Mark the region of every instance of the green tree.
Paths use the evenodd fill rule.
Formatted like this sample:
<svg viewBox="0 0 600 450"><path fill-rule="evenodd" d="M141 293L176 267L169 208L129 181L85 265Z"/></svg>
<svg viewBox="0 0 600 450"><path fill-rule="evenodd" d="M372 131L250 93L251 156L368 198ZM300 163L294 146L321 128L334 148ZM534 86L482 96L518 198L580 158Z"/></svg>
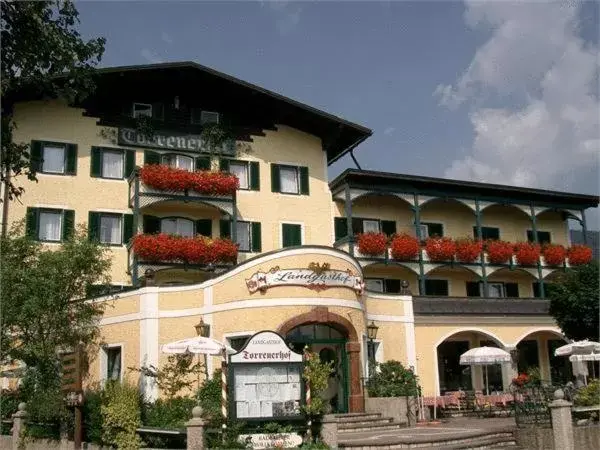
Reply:
<svg viewBox="0 0 600 450"><path fill-rule="evenodd" d="M567 338L574 340L581 340L585 339L598 340L600 332L599 321L600 310L599 303L600 294L599 289L599 267L598 262L594 261L592 263L570 269L562 275L558 281L547 286L547 293L550 300L550 314L555 320Z"/></svg>
<svg viewBox="0 0 600 450"><path fill-rule="evenodd" d="M28 143L13 143L12 135L16 125L13 118L13 107L19 93L26 91L29 95L63 98L70 102L83 98L94 89L93 75L95 67L99 62L104 51L105 39L101 38L84 41L75 27L79 22L77 10L71 0L33 1L16 1L0 0L2 50L0 60L0 90L2 106L1 133L0 180L4 186L2 236L7 234L7 218L8 202L22 195L24 188L15 183L15 177L25 175L31 180L36 180L35 164L31 164Z"/></svg>
<svg viewBox="0 0 600 450"><path fill-rule="evenodd" d="M35 377L35 389L55 388L58 376L58 362L57 349L70 348L80 342L90 345L98 340L99 332L98 323L103 309L101 304L84 300L86 291L91 285L109 282L110 259L107 248L89 240L82 228L59 247L50 249L23 235L21 224L5 237L0 237L0 278L2 285L0 292L0 338L0 356L2 361L15 360L24 362L28 369L28 376Z"/></svg>

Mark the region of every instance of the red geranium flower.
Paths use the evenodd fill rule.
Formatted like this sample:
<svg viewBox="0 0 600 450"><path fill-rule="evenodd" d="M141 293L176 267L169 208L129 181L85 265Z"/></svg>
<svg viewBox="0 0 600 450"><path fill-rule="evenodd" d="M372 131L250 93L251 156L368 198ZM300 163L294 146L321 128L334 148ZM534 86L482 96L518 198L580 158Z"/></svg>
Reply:
<svg viewBox="0 0 600 450"><path fill-rule="evenodd" d="M180 192L187 191L193 191L208 195L232 195L239 188L239 181L236 176L228 173L211 171L200 171L192 172L182 169L172 168L166 165L155 164L146 165L140 169L140 178L144 184L159 190Z"/></svg>
<svg viewBox="0 0 600 450"><path fill-rule="evenodd" d="M177 261L195 264L222 263L235 263L237 259L238 245L227 239L210 239L203 236L199 236L192 238L185 238L180 236L161 233L156 235L144 234L136 235L133 239L132 244L132 248L135 255L145 261L159 262L173 262Z"/></svg>
<svg viewBox="0 0 600 450"><path fill-rule="evenodd" d="M571 265L581 265L588 264L592 259L593 254L591 248L584 245L573 245L567 251L569 263Z"/></svg>
<svg viewBox="0 0 600 450"><path fill-rule="evenodd" d="M456 246L455 242L451 239L446 237L440 238L428 238L426 241L425 248L429 257L430 261L445 261L452 260L456 251Z"/></svg>
<svg viewBox="0 0 600 450"><path fill-rule="evenodd" d="M561 265L564 263L567 252L565 248L561 245L553 244L547 244L542 247L542 253L544 257L545 264L550 265Z"/></svg>
<svg viewBox="0 0 600 450"><path fill-rule="evenodd" d="M420 245L417 238L404 233L404 234L397 235L392 239L391 246L391 251L393 259L404 260L408 260L416 258L420 249Z"/></svg>
<svg viewBox="0 0 600 450"><path fill-rule="evenodd" d="M384 254L386 250L388 240L386 235L382 233L368 232L366 233L358 234L358 248L360 253L365 255L372 256L378 256Z"/></svg>
<svg viewBox="0 0 600 450"><path fill-rule="evenodd" d="M488 256L490 263L496 264L500 264L507 263L513 255L513 245L507 242L499 240L488 240L485 246Z"/></svg>
<svg viewBox="0 0 600 450"><path fill-rule="evenodd" d="M515 253L516 259L518 264L523 265L532 265L536 264L539 260L540 254L540 248L539 244L528 242L520 242L515 245Z"/></svg>
<svg viewBox="0 0 600 450"><path fill-rule="evenodd" d="M460 239L456 240L456 257L458 261L462 262L471 263L475 261L480 255L483 247L483 243L481 241L468 238L464 239Z"/></svg>

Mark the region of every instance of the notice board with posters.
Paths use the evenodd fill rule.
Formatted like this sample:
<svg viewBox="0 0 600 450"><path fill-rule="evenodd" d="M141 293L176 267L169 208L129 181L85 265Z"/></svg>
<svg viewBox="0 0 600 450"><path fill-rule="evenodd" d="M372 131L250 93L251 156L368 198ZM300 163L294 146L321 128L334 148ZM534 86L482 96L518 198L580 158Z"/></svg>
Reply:
<svg viewBox="0 0 600 450"><path fill-rule="evenodd" d="M238 352L229 356L229 377L228 387L230 403L230 418L245 420L293 419L302 417L301 406L305 400L304 383L302 378L303 362L303 355L295 352L289 348L282 337L277 333L270 331L261 331L250 338L245 347Z"/></svg>

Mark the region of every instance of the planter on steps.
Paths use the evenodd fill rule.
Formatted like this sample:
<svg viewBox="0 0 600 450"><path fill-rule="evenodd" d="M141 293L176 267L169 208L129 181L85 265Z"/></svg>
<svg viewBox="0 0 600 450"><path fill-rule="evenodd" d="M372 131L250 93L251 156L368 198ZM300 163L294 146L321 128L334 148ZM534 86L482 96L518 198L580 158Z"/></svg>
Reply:
<svg viewBox="0 0 600 450"><path fill-rule="evenodd" d="M415 397L367 397L365 400L365 413L380 413L382 416L392 418L396 424L397 423L410 427L416 427L417 411L417 402Z"/></svg>

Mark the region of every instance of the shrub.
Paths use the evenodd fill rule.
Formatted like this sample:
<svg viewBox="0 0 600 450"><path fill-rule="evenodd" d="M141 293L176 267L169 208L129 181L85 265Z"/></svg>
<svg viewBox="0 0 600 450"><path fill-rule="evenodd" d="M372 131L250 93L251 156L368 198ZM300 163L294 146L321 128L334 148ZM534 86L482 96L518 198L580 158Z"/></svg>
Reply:
<svg viewBox="0 0 600 450"><path fill-rule="evenodd" d="M417 238L406 234L396 235L392 240L391 245L391 250L392 258L400 260L406 260L415 259L418 255L420 248L419 242Z"/></svg>
<svg viewBox="0 0 600 450"><path fill-rule="evenodd" d="M471 263L475 261L480 255L483 247L483 243L481 241L468 238L456 240L456 257L458 261L462 262Z"/></svg>
<svg viewBox="0 0 600 450"><path fill-rule="evenodd" d="M416 396L418 392L418 378L411 369L407 369L398 361L390 360L377 366L380 370L375 372L367 382L367 389L370 397L391 397Z"/></svg>
<svg viewBox="0 0 600 450"><path fill-rule="evenodd" d="M192 418L191 410L196 406L197 402L195 399L187 397L174 397L166 399L159 399L152 403L148 403L144 405L142 417L142 422L147 426L176 429L184 427L186 422Z"/></svg>
<svg viewBox="0 0 600 450"><path fill-rule="evenodd" d="M539 244L527 242L520 242L515 245L515 255L517 263L521 265L535 265L539 261L540 253L540 248Z"/></svg>
<svg viewBox="0 0 600 450"><path fill-rule="evenodd" d="M514 249L512 244L504 241L498 240L488 240L485 246L488 256L490 263L497 264L503 264L509 262L513 254Z"/></svg>
<svg viewBox="0 0 600 450"><path fill-rule="evenodd" d="M447 261L452 260L456 251L456 245L454 241L450 238L444 237L439 238L435 237L436 238L428 238L426 241L425 247L428 256L431 261Z"/></svg>
<svg viewBox="0 0 600 450"><path fill-rule="evenodd" d="M84 441L91 443L102 444L102 415L101 411L102 399L102 390L91 389L84 393L83 413L84 435Z"/></svg>
<svg viewBox="0 0 600 450"><path fill-rule="evenodd" d="M23 401L22 393L18 390L2 390L0 397L0 419L2 421L11 419L13 414L17 412L18 408L18 404ZM1 422L1 434L10 434L11 425Z"/></svg>
<svg viewBox="0 0 600 450"><path fill-rule="evenodd" d="M204 381L198 392L198 402L203 411L203 417L208 420L214 426L223 424L223 419L221 409L221 369L215 370L212 378Z"/></svg>
<svg viewBox="0 0 600 450"><path fill-rule="evenodd" d="M141 424L141 413L140 409L141 397L139 390L137 388L126 383L110 382L105 387L102 397L101 415L102 417L102 439L105 444L113 446L119 449L138 449L141 445L141 439L137 434L136 430Z"/></svg>
<svg viewBox="0 0 600 450"><path fill-rule="evenodd" d="M544 257L545 264L550 265L561 265L564 263L567 252L565 248L561 245L551 244L545 244L542 249L542 253Z"/></svg>
<svg viewBox="0 0 600 450"><path fill-rule="evenodd" d="M386 250L387 244L387 236L382 233L368 232L366 233L358 234L358 249L360 253L365 255L372 256L378 256L384 254Z"/></svg>
<svg viewBox="0 0 600 450"><path fill-rule="evenodd" d="M326 401L320 395L327 389L329 377L333 370L333 361L327 362L321 361L318 354L312 353L305 350L305 363L303 373L303 378L310 387L311 395L311 402L303 408L304 412L309 416L317 417L322 415L326 412L328 405Z"/></svg>
<svg viewBox="0 0 600 450"><path fill-rule="evenodd" d="M595 406L600 404L600 379L594 379L588 383L588 385L578 390L576 395L574 401L577 406Z"/></svg>
<svg viewBox="0 0 600 450"><path fill-rule="evenodd" d="M568 249L567 253L570 265L584 265L589 263L592 259L593 253L591 248L583 245L573 245Z"/></svg>

